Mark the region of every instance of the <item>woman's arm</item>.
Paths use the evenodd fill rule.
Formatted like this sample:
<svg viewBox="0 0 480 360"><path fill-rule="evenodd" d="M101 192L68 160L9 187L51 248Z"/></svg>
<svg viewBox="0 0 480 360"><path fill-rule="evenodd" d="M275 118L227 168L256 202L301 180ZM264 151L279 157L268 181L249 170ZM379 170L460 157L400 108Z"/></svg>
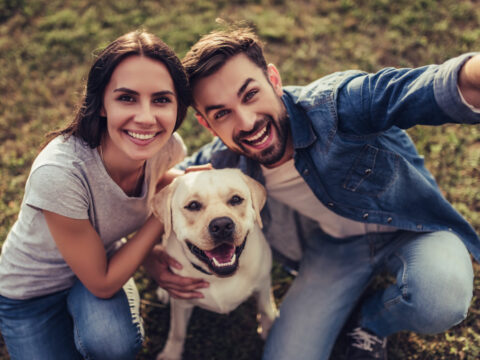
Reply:
<svg viewBox="0 0 480 360"><path fill-rule="evenodd" d="M99 236L89 221L69 218L49 211L43 210L46 222L60 252L71 269L92 294L101 298L109 298L115 294L133 274L160 237L163 231L163 225L152 215L142 227L141 229L108 260L103 244Z"/></svg>

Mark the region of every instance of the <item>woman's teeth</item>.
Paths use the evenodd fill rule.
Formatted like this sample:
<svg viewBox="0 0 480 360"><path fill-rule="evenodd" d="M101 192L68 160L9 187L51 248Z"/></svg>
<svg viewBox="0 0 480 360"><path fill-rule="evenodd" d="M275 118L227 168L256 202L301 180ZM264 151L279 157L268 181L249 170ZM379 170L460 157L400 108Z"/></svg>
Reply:
<svg viewBox="0 0 480 360"><path fill-rule="evenodd" d="M127 134L132 137L138 139L143 140L147 140L151 139L156 136L156 133L144 134L137 133L129 131L127 131Z"/></svg>

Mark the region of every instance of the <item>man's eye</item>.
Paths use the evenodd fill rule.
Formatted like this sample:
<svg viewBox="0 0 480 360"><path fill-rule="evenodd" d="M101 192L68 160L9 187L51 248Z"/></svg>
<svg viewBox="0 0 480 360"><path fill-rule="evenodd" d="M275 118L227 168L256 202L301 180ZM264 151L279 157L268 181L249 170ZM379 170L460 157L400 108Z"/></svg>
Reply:
<svg viewBox="0 0 480 360"><path fill-rule="evenodd" d="M214 119L217 120L223 117L228 114L228 110L221 110L216 113L215 112Z"/></svg>
<svg viewBox="0 0 480 360"><path fill-rule="evenodd" d="M247 102L253 98L258 92L258 90L256 89L254 89L250 91L245 94L244 101Z"/></svg>
<svg viewBox="0 0 480 360"><path fill-rule="evenodd" d="M237 195L234 195L229 201L228 203L233 206L241 204L244 200L244 199Z"/></svg>
<svg viewBox="0 0 480 360"><path fill-rule="evenodd" d="M186 205L185 208L186 209L190 211L199 211L202 207L201 203L197 201L192 201Z"/></svg>

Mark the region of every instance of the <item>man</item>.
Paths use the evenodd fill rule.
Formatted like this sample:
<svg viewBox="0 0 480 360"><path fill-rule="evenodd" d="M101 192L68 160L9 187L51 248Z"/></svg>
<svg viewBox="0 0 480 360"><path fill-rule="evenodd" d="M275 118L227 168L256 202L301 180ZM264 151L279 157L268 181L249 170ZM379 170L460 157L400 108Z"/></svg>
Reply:
<svg viewBox="0 0 480 360"><path fill-rule="evenodd" d="M285 258L299 262L299 271L280 307L280 313L265 344L264 359L328 359L336 338L350 314L358 304L352 324L348 330L347 359L386 359L386 336L405 330L429 334L442 332L465 319L472 295L473 273L469 250L478 261L480 257L480 240L472 228L444 198L404 129L420 124L437 125L445 123L480 123L480 105L480 55L467 54L441 64L414 69L384 69L373 75L353 70L332 74L305 86L282 87L281 76L273 64L267 65L258 38L246 28L212 33L201 38L183 60L191 84L198 121L218 137L191 158L185 165L196 165L211 162L214 167L237 167L265 184L269 195L268 209L271 221L266 234L274 250ZM358 302L371 278L385 268L397 278L395 283Z"/></svg>

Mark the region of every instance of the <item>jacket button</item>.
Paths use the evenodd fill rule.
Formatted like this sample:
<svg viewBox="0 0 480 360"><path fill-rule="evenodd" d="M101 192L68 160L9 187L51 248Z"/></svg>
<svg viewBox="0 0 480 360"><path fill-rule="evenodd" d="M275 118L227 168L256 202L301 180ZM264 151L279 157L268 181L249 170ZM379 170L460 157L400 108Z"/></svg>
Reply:
<svg viewBox="0 0 480 360"><path fill-rule="evenodd" d="M363 215L363 219L367 219L369 215L368 213L364 213Z"/></svg>
<svg viewBox="0 0 480 360"><path fill-rule="evenodd" d="M388 217L387 220L388 223L391 223L393 221L392 217Z"/></svg>
<svg viewBox="0 0 480 360"><path fill-rule="evenodd" d="M333 202L329 202L326 204L330 207L333 207L334 205L334 203Z"/></svg>
<svg viewBox="0 0 480 360"><path fill-rule="evenodd" d="M372 169L367 169L364 171L365 175L366 175L370 174L372 171Z"/></svg>
<svg viewBox="0 0 480 360"><path fill-rule="evenodd" d="M309 172L308 168L307 168L303 170L303 175L307 176L309 173Z"/></svg>

